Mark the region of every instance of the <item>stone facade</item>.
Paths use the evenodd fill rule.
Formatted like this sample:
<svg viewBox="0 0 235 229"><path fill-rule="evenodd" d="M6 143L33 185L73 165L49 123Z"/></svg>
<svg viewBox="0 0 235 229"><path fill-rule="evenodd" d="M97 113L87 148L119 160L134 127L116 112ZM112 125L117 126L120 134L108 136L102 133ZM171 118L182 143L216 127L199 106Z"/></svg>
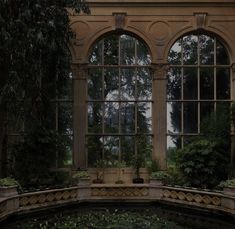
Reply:
<svg viewBox="0 0 235 229"><path fill-rule="evenodd" d="M159 161L162 168L165 168L166 146L166 83L167 60L168 54L171 47L177 39L186 34L200 32L218 37L228 51L230 59L232 79L234 79L235 75L234 69L235 57L235 4L234 0L187 0L183 1L175 0L148 0L144 1L138 0L89 0L88 3L91 11L91 15L74 15L71 11L71 26L76 35L69 45L72 56L74 84L74 167L87 168L85 145L86 123L87 120L86 109L86 98L87 94L86 87L86 66L88 62L89 51L94 43L106 35L112 33L125 33L133 35L145 43L148 47L151 57L153 76L153 92L152 96L153 104L152 110L153 118L152 124L153 130L153 153L152 158ZM234 100L235 95L234 93L235 81L232 80L231 86L231 100Z"/></svg>

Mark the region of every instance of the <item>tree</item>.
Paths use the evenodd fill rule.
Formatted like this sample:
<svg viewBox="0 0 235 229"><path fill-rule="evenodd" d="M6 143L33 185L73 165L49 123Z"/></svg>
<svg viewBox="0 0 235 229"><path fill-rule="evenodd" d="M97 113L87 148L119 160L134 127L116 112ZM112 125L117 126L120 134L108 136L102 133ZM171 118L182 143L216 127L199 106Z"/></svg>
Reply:
<svg viewBox="0 0 235 229"><path fill-rule="evenodd" d="M25 122L26 130L37 123L46 128L50 128L51 119L50 121L52 103L51 102L55 97L57 92L63 87L63 82L69 77L70 69L70 57L66 43L74 36L69 24L69 12L65 7L71 7L75 13L84 12L89 14L89 10L84 0L0 0L0 64L1 81L0 82L0 126L1 130L0 141L1 168L3 168L6 163L6 141L7 136L5 127L7 123L7 112L13 114L18 115L21 109ZM0 171L0 175L4 175L4 171Z"/></svg>

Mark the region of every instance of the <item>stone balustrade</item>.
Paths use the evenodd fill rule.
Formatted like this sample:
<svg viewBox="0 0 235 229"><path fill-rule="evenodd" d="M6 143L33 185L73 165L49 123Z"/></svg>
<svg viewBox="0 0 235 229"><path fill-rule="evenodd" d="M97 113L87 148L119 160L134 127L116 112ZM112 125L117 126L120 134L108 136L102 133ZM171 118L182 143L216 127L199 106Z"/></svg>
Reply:
<svg viewBox="0 0 235 229"><path fill-rule="evenodd" d="M178 187L165 186L149 183L151 184L93 184L85 186L83 185L79 185L75 187L42 191L22 194L8 197L0 197L0 221L4 220L8 216L16 213L25 214L30 211L39 211L43 209L60 206L61 205L74 204L82 202L110 202L114 201L127 202L147 202L145 203L160 201L177 204L182 204L190 207L203 208L209 210L218 210L218 211L235 215L235 196L232 190L221 192Z"/></svg>

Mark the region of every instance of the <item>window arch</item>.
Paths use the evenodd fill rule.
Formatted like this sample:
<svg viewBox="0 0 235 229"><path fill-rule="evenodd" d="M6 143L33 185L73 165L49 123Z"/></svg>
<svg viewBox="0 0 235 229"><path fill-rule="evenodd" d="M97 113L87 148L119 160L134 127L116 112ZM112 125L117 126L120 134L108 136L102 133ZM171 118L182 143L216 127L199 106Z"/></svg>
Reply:
<svg viewBox="0 0 235 229"><path fill-rule="evenodd" d="M167 142L168 148L175 147L179 148L188 143L191 137L199 134L202 120L210 113L216 109L220 104L229 105L231 95L230 88L231 82L229 57L225 48L221 42L215 37L202 34L195 35L191 34L183 37L176 41L169 53L168 58L168 62L170 66L167 79L167 132L168 138Z"/></svg>
<svg viewBox="0 0 235 229"><path fill-rule="evenodd" d="M109 163L109 166L117 166L118 161L126 164L126 166L130 165L133 155L135 155L142 149L151 144L151 129L152 125L151 121L152 93L152 82L149 70L150 60L150 56L145 45L135 38L129 35L120 35L114 34L106 37L95 44L92 48L89 58L87 92L88 90L87 107L88 116L87 133L87 144L88 164L89 168L95 166L97 160L104 159ZM143 140L142 147L138 147L137 136L141 135Z"/></svg>

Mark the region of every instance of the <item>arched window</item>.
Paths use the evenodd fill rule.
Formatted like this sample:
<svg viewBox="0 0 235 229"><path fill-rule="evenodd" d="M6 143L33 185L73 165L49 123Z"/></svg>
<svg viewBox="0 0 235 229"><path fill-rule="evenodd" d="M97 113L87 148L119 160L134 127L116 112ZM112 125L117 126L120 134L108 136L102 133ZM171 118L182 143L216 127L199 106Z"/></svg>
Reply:
<svg viewBox="0 0 235 229"><path fill-rule="evenodd" d="M190 138L200 133L200 126L205 117L213 111L221 104L229 106L230 98L230 73L229 58L225 48L221 42L217 38L201 34L197 35L188 35L181 38L173 45L169 53L168 60L170 67L168 74L167 93L167 119L168 147L175 147L179 148L188 142L190 142Z"/></svg>
<svg viewBox="0 0 235 229"><path fill-rule="evenodd" d="M88 167L93 167L99 159L106 160L109 166L116 166L121 162L126 166L130 165L133 156L151 144L151 114L152 80L149 72L150 56L145 45L135 38L128 35L110 35L101 40L94 45L91 51L89 59L88 90L88 97L87 106L88 116L87 139ZM141 136L143 141L138 147L137 136Z"/></svg>

